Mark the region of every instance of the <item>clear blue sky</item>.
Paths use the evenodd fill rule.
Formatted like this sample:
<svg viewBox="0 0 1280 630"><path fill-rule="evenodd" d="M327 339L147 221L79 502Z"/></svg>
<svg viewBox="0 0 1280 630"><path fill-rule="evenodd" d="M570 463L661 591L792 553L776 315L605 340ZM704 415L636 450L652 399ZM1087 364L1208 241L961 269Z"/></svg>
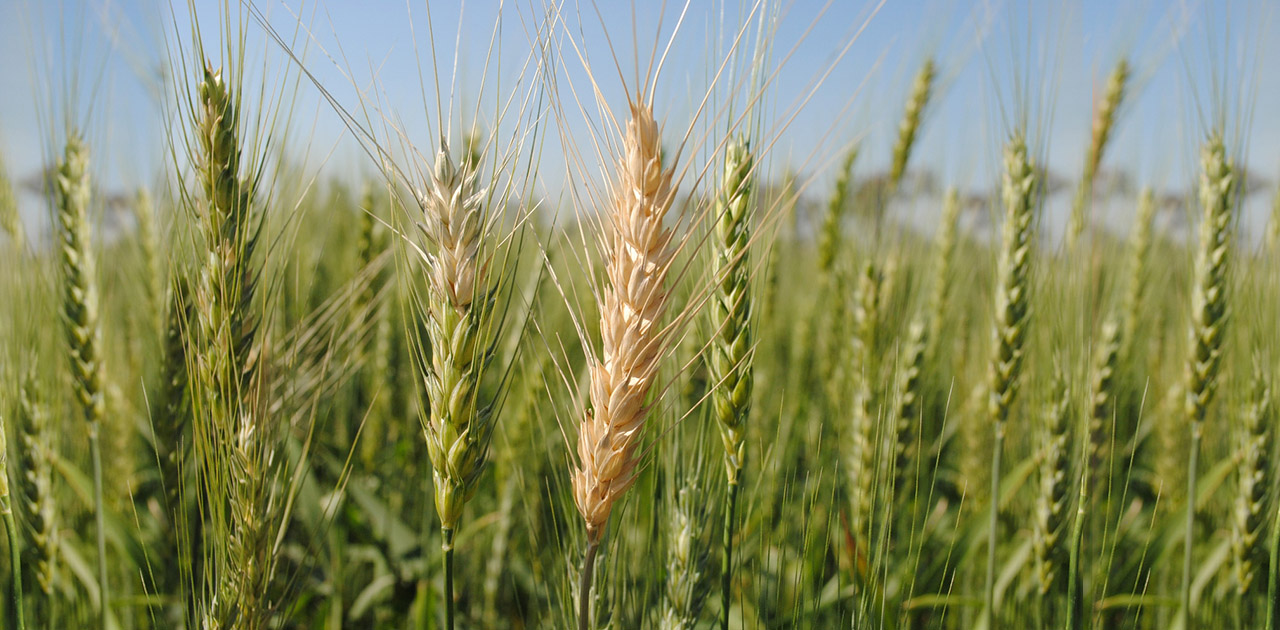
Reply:
<svg viewBox="0 0 1280 630"><path fill-rule="evenodd" d="M795 47L775 85L771 111L779 115L829 66L832 71L774 149L771 164L775 172L791 166L815 173L855 137L864 138L864 169L884 168L909 82L923 59L933 54L940 62L943 90L926 123L913 167L935 171L943 182L979 190L993 183L1000 144L1016 109L1030 103L1034 143L1056 174L1077 176L1088 136L1092 101L1113 64L1122 55L1133 59L1137 82L1106 164L1124 165L1139 182L1183 190L1194 174L1198 145L1214 107L1215 82L1222 83L1238 149L1254 172L1274 182L1280 170L1280 72L1258 73L1259 62L1280 53L1280 7L1271 1L1115 0L887 0L835 66L837 55L876 7L876 1L835 0L815 23L827 0L788 1L775 42L776 58ZM0 0L0 127L0 147L12 176L26 178L48 160L53 128L62 128L61 112L68 111L87 129L95 154L95 175L113 189L125 189L152 181L165 165L165 110L158 101L171 93L158 81L174 43L174 21L187 35L187 3L172 8L167 0ZM261 0L256 3L288 38L300 21L311 31L298 37L308 67L345 107L360 104L345 70L363 87L377 74L376 95L420 147L430 148L434 103L423 109L417 59L429 70L427 4L421 0ZM742 8L737 4L694 0L656 91L671 133L687 121L722 45L718 25L738 22ZM373 170L311 85L303 82L293 103L291 148L314 168L345 176ZM646 58L658 28L658 2L598 0L601 14L624 68L632 67L635 49ZM497 2L465 2L459 61L459 94L475 95ZM515 74L528 52L528 28L543 0L509 0L503 30L502 81ZM584 27L574 38L582 41L609 98L619 102L608 47L592 4L577 7ZM459 25L459 2L432 2L430 16L446 73ZM286 61L256 25L249 24L247 53L253 67L284 68ZM196 0L207 38L216 35L218 1ZM546 173L564 173L558 138L547 136ZM669 0L660 33L665 41L683 4ZM575 60L566 58L566 77L582 88ZM631 40L633 10L641 42Z"/></svg>

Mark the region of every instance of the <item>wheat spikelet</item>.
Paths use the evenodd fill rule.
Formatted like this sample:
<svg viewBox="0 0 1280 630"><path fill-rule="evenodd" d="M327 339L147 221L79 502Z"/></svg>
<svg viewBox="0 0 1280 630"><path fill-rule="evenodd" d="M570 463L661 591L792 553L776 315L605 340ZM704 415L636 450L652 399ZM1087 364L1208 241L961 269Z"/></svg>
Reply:
<svg viewBox="0 0 1280 630"><path fill-rule="evenodd" d="M892 163L889 176L889 187L890 195L897 189L905 172L913 146L917 137L923 111L928 105L936 73L934 59L927 59L915 77L899 126L899 133L893 149Z"/></svg>
<svg viewBox="0 0 1280 630"><path fill-rule="evenodd" d="M1260 375L1255 381L1249 403L1244 411L1239 433L1239 446L1242 457L1238 471L1238 486L1232 522L1233 528L1232 547L1234 556L1237 593L1242 597L1260 594L1265 587L1268 564L1265 534L1268 526L1276 527L1272 521L1273 441L1273 430L1276 419L1270 389Z"/></svg>
<svg viewBox="0 0 1280 630"><path fill-rule="evenodd" d="M1129 271L1124 301L1124 326L1121 336L1124 356L1130 356L1130 350L1136 341L1137 331L1142 319L1148 279L1147 267L1151 248L1153 223L1156 207L1153 190L1148 187L1143 190L1139 198L1134 225L1131 231L1128 245Z"/></svg>
<svg viewBox="0 0 1280 630"><path fill-rule="evenodd" d="M1013 136L1005 149L1002 195L1005 208L995 301L994 347L988 370L988 415L994 427L993 456L991 462L991 490L988 500L988 553L983 620L994 622L996 615L994 593L1001 460L1008 416L1019 389L1029 308L1030 274L1032 230L1037 193L1036 167L1029 157L1024 137L1019 133Z"/></svg>
<svg viewBox="0 0 1280 630"><path fill-rule="evenodd" d="M1192 352L1187 365L1186 414L1197 426L1205 420L1206 411L1216 392L1218 373L1221 361L1221 348L1228 316L1227 303L1227 278L1231 247L1232 213L1236 183L1233 163L1228 159L1222 140L1215 136L1205 146L1202 153L1202 171L1199 191L1203 212L1200 230L1200 244L1195 266L1195 280L1192 297L1192 322L1190 333Z"/></svg>
<svg viewBox="0 0 1280 630"><path fill-rule="evenodd" d="M56 504L53 494L53 458L48 409L41 397L33 369L26 374L19 391L16 421L20 459L18 492L31 543L27 550L27 562L35 574L36 583L47 603L53 594L59 547Z"/></svg>
<svg viewBox="0 0 1280 630"><path fill-rule="evenodd" d="M424 431L433 469L435 506L444 531L452 532L461 520L463 506L473 495L485 462L493 426L490 409L477 401L480 379L491 355L490 341L484 338L492 295L486 287L487 259L482 251L484 190L476 187L477 175L469 158L456 165L445 146L438 153L427 191L419 194L418 202L423 214L419 229L435 251L423 255L428 288L426 329L430 344L431 363L425 377L431 412Z"/></svg>
<svg viewBox="0 0 1280 630"><path fill-rule="evenodd" d="M998 281L995 302L995 321L993 331L995 349L989 368L989 414L1001 431L1019 388L1029 307L1029 280L1031 256L1032 227L1037 184L1034 166L1028 156L1025 142L1021 136L1015 136L1006 148L1003 187L1005 219L1002 231L1002 243L998 265Z"/></svg>
<svg viewBox="0 0 1280 630"><path fill-rule="evenodd" d="M881 275L874 264L868 263L863 266L855 293L854 302L851 362L852 366L853 394L850 442L849 475L853 494L850 524L857 536L862 537L861 544L867 544L871 537L872 520L875 513L875 499L877 476L877 457L881 443L877 437L877 425L872 390L876 373L875 339L879 322L881 301Z"/></svg>
<svg viewBox="0 0 1280 630"><path fill-rule="evenodd" d="M1118 324L1113 316L1108 316L1102 324L1099 340L1094 359L1090 383L1089 427L1091 456L1095 467L1106 463L1107 431L1114 419L1115 402L1114 391L1116 371L1121 342Z"/></svg>
<svg viewBox="0 0 1280 630"><path fill-rule="evenodd" d="M921 413L922 380L926 357L926 349L928 345L927 328L921 317L917 316L909 324L896 379L898 391L895 415L895 438L894 459L896 475L894 482L894 492L901 502L909 500L913 492L914 466L919 460L922 443L917 429L922 422Z"/></svg>
<svg viewBox="0 0 1280 630"><path fill-rule="evenodd" d="M859 145L854 145L844 157L835 183L835 187L822 223L818 248L818 267L824 277L829 275L833 269L836 256L843 240L843 221L849 200L853 165L858 157Z"/></svg>
<svg viewBox="0 0 1280 630"><path fill-rule="evenodd" d="M1106 89L1102 99L1097 103L1093 119L1090 143L1086 154L1083 174L1073 204L1068 227L1068 250L1073 249L1076 242L1086 227L1088 207L1091 203L1096 175L1109 140L1113 132L1117 113L1123 101L1130 76L1130 68L1127 59L1120 59L1109 76Z"/></svg>
<svg viewBox="0 0 1280 630"><path fill-rule="evenodd" d="M1036 501L1034 528L1034 545L1039 595L1043 598L1060 599L1067 591L1067 536L1073 485L1071 465L1070 422L1072 415L1070 392L1061 369L1055 372L1049 403L1045 408L1040 460L1039 492Z"/></svg>
<svg viewBox="0 0 1280 630"><path fill-rule="evenodd" d="M67 141L65 157L59 164L55 178L55 188L60 241L60 257L64 283L63 314L73 375L73 384L78 402L91 431L96 432L105 410L102 383L102 365L99 348L101 336L94 259L90 243L88 211L90 192L87 151L79 139L74 136Z"/></svg>
<svg viewBox="0 0 1280 630"><path fill-rule="evenodd" d="M713 385L712 402L724 445L726 474L731 485L737 485L744 459L744 425L749 415L753 381L752 371L753 345L751 332L752 300L748 251L752 205L752 156L746 140L736 140L726 148L723 186L716 211L714 231L718 250L715 261L716 286L711 298L709 313L715 336L710 346L710 380Z"/></svg>
<svg viewBox="0 0 1280 630"><path fill-rule="evenodd" d="M0 156L0 230L6 232L13 241L20 246L26 241L22 222L18 210L16 197L2 156Z"/></svg>
<svg viewBox="0 0 1280 630"><path fill-rule="evenodd" d="M148 304L155 314L157 330L162 330L165 315L164 290L164 275L160 268L158 237L155 222L155 212L150 193L145 189L140 189L136 195L132 207L138 231L137 237L145 275L144 284Z"/></svg>
<svg viewBox="0 0 1280 630"><path fill-rule="evenodd" d="M240 630L262 629L271 615L268 590L277 565L271 539L280 502L274 483L282 458L278 457L281 423L268 419L258 377L259 351L254 300L260 268L253 260L262 219L252 208L257 175L242 176L239 92L228 87L220 73L207 64L197 90L195 160L198 180L205 196L197 214L207 253L195 292L196 350L193 362L194 445L200 463L201 485L212 496L210 553L214 580L212 599L203 603L203 625L233 624Z"/></svg>
<svg viewBox="0 0 1280 630"><path fill-rule="evenodd" d="M690 480L679 489L672 503L668 525L667 575L664 606L659 626L663 630L692 630L696 625L707 596L706 577L708 553L699 533L701 513L698 506L705 504L699 488Z"/></svg>
<svg viewBox="0 0 1280 630"><path fill-rule="evenodd" d="M926 336L930 348L930 355L936 356L936 349L942 341L941 333L948 316L951 298L953 268L957 242L957 231L961 205L958 190L953 187L948 189L945 195L941 216L934 242L934 256L932 285L928 305L928 330Z"/></svg>
<svg viewBox="0 0 1280 630"><path fill-rule="evenodd" d="M590 360L590 408L580 424L578 448L579 466L571 475L575 502L585 522L589 545L598 544L615 502L634 484L638 462L636 448L648 412L644 402L657 376L664 341L659 326L668 302L664 282L673 254L671 233L663 227L663 220L673 201L672 168L663 163L658 125L648 104L632 103L610 209L612 231L607 245L605 270L608 282L599 295L602 358Z"/></svg>
<svg viewBox="0 0 1280 630"><path fill-rule="evenodd" d="M1184 412L1191 426L1191 447L1188 476L1181 606L1180 611L1182 626L1190 627L1192 612L1191 591L1199 450L1208 408L1217 390L1223 340L1228 319L1227 278L1231 252L1233 210L1235 201L1236 175L1220 135L1214 134L1206 141L1201 154L1202 172L1200 177L1199 196L1203 211L1200 228L1200 241L1195 266L1195 280L1192 289L1190 338L1191 352L1187 359L1184 395Z"/></svg>

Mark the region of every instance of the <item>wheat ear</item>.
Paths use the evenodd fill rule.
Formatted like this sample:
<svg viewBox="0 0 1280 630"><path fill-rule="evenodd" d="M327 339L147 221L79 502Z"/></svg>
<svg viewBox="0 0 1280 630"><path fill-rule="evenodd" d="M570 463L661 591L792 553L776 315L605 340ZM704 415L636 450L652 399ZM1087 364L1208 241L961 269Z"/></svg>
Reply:
<svg viewBox="0 0 1280 630"><path fill-rule="evenodd" d="M740 479L745 457L744 431L750 412L753 383L752 296L749 251L753 202L753 157L747 139L735 139L726 148L722 187L715 210L714 234L716 241L715 278L716 284L710 300L709 314L715 335L710 347L710 381L713 385L712 403L725 450L724 464L728 483L725 512L721 628L728 628L731 601L733 542Z"/></svg>
<svg viewBox="0 0 1280 630"><path fill-rule="evenodd" d="M1264 536L1268 526L1275 527L1274 523L1267 523L1273 516L1273 430L1276 419L1270 389L1265 379L1260 376L1255 380L1250 400L1244 411L1239 433L1239 448L1242 456L1238 471L1238 488L1233 515L1232 544L1235 565L1236 585L1242 611L1248 618L1253 618L1262 612L1256 608L1255 598L1263 592L1269 568Z"/></svg>
<svg viewBox="0 0 1280 630"><path fill-rule="evenodd" d="M25 241L25 236L22 222L17 207L17 200L2 156L0 156L0 230L5 231L17 246L22 247Z"/></svg>
<svg viewBox="0 0 1280 630"><path fill-rule="evenodd" d="M889 178L889 195L896 191L905 173L912 150L918 134L923 112L928 104L936 75L936 67L933 59L927 59L916 75L899 125L899 133L894 147Z"/></svg>
<svg viewBox="0 0 1280 630"><path fill-rule="evenodd" d="M1188 467L1188 483L1181 610L1182 627L1191 630L1192 616L1190 596L1193 564L1194 528L1199 451L1208 408L1217 390L1223 340L1228 319L1227 278L1231 253L1233 211L1237 184L1234 165L1228 156L1221 135L1213 134L1202 148L1199 196L1203 212L1200 228L1200 243L1195 265L1195 281L1192 289L1190 338L1191 350L1187 363L1184 407L1191 429L1191 449Z"/></svg>
<svg viewBox="0 0 1280 630"><path fill-rule="evenodd" d="M273 486L277 472L280 424L268 418L259 391L257 325L253 302L260 271L253 258L261 228L261 216L252 210L256 176L242 177L239 92L228 87L219 71L206 64L198 93L195 165L205 199L198 218L208 252L195 293L197 344L194 379L194 442L203 476L202 489L211 495L212 561L216 580L211 601L205 603L203 624L221 625L233 622L245 630L261 630L270 617L268 588L275 570L275 555L270 538L279 504Z"/></svg>
<svg viewBox="0 0 1280 630"><path fill-rule="evenodd" d="M584 630L589 626L590 586L595 554L614 505L635 482L639 460L637 449L648 411L645 400L653 386L666 343L660 328L668 297L664 284L674 252L671 233L662 224L674 198L673 169L663 162L659 128L649 105L634 102L626 128L608 220L611 229L606 245L606 284L599 293L602 358L589 360L591 408L580 423L578 448L579 466L572 474L573 495L587 532L587 551L580 590L579 626Z"/></svg>
<svg viewBox="0 0 1280 630"><path fill-rule="evenodd" d="M1113 133L1118 111L1124 98L1131 71L1127 59L1120 59L1109 76L1103 98L1096 104L1090 141L1086 155L1083 173L1074 200L1068 226L1068 250L1073 250L1088 221L1087 213L1092 202L1093 190L1097 172L1102 160L1104 152Z"/></svg>
<svg viewBox="0 0 1280 630"><path fill-rule="evenodd" d="M692 480L688 480L676 493L668 522L669 540L665 604L659 626L663 630L694 630L707 595L706 574L708 554L699 532L700 522L705 507L700 509L700 490Z"/></svg>
<svg viewBox="0 0 1280 630"><path fill-rule="evenodd" d="M1072 410L1070 392L1064 375L1060 369L1055 372L1050 399L1046 407L1040 456L1040 485L1035 507L1034 546L1039 594L1043 603L1045 619L1053 619L1063 612L1055 606L1066 597L1068 553L1067 540L1072 484L1070 429Z"/></svg>
<svg viewBox="0 0 1280 630"><path fill-rule="evenodd" d="M859 153L859 145L854 145L844 157L839 170L832 196L828 203L821 228L818 247L818 266L824 277L829 276L834 268L835 259L843 239L845 209L849 203L850 189L853 167Z"/></svg>
<svg viewBox="0 0 1280 630"><path fill-rule="evenodd" d="M988 551L984 614L994 629L997 617L994 599L996 551L999 506L998 502L1003 445L1009 413L1019 389L1029 311L1029 300L1032 232L1037 196L1037 180L1035 166L1029 156L1024 137L1017 133L1005 148L1002 194L1005 211L995 300L994 347L988 374L988 411L994 430L990 502L988 520Z"/></svg>
<svg viewBox="0 0 1280 630"><path fill-rule="evenodd" d="M423 214L419 229L434 251L421 255L427 275L426 333L430 343L430 366L424 374L430 409L424 433L433 471L435 505L441 524L446 583L446 627L453 628L453 539L464 505L474 494L487 457L493 428L492 408L478 403L479 384L493 351L491 335L494 293L486 287L489 260L483 239L487 224L484 212L485 191L477 186L477 158L466 157L456 165L446 145L438 152L427 190L419 194L418 202Z"/></svg>
<svg viewBox="0 0 1280 630"><path fill-rule="evenodd" d="M870 552L875 535L873 528L877 507L876 503L878 458L883 444L878 430L873 388L878 367L875 342L881 315L882 275L876 265L868 261L862 268L854 294L853 329L850 362L852 366L852 401L848 469L851 492L851 504L850 525L859 548ZM874 573L874 562L868 559L869 575Z"/></svg>
<svg viewBox="0 0 1280 630"><path fill-rule="evenodd" d="M54 185L60 241L59 247L64 289L62 308L75 394L87 425L94 480L94 505L97 521L98 581L100 596L97 610L100 626L106 628L109 597L105 552L105 519L102 491L100 428L105 415L98 302L93 251L90 244L90 228L88 214L90 191L87 150L78 136L73 134L67 141L64 158L58 165Z"/></svg>
<svg viewBox="0 0 1280 630"><path fill-rule="evenodd" d="M41 396L33 369L24 377L19 394L17 421L17 431L20 456L19 497L28 526L31 544L27 552L27 557L46 605L45 614L52 614L52 601L58 552L58 538L56 505L53 494L53 459L48 408Z"/></svg>
<svg viewBox="0 0 1280 630"><path fill-rule="evenodd" d="M1124 326L1121 334L1122 346L1122 355L1130 358L1144 310L1148 278L1148 264L1152 242L1152 233L1156 207L1153 190L1149 187L1144 189L1140 195L1134 224L1130 234L1128 246L1129 271L1124 301Z"/></svg>

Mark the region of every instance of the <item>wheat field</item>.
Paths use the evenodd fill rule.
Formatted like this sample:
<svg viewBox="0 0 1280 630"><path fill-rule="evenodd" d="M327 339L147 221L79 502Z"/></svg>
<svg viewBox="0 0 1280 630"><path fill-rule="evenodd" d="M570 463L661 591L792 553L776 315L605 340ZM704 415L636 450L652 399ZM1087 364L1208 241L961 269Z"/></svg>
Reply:
<svg viewBox="0 0 1280 630"><path fill-rule="evenodd" d="M1092 34L1093 3L941 3L915 48L888 43L917 9L892 3L740 2L597 3L562 0L392 5L405 59L361 58L369 41L340 35L344 5L254 2L160 3L148 130L155 149L143 157L111 122L125 83L75 44L87 29L122 51L132 9L68 3L51 15L38 3L5 13L34 26L28 56L0 64L34 68L35 120L4 119L3 134L39 140L0 148L0 625L15 629L663 628L773 629L1220 628L1280 630L1280 198L1265 57L1274 10L1263 2L1118 12L1142 31L1083 62L1075 27Z"/></svg>

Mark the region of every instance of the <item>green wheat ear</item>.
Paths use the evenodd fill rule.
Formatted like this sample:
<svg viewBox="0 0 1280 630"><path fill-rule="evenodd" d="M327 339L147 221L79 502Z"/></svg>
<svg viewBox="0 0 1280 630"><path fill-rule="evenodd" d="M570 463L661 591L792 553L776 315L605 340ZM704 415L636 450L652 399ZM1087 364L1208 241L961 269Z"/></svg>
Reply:
<svg viewBox="0 0 1280 630"><path fill-rule="evenodd" d="M996 615L994 595L1001 461L1008 417L1019 389L1023 363L1029 306L1032 231L1038 192L1035 166L1029 156L1024 136L1016 133L1005 147L1005 166L1002 189L1005 211L995 299L994 348L988 371L988 416L994 429L993 456L991 460L991 492L988 498L988 551L984 611L987 623L994 623Z"/></svg>
<svg viewBox="0 0 1280 630"><path fill-rule="evenodd" d="M1034 545L1039 592L1050 618L1061 611L1056 609L1056 604L1065 598L1067 589L1067 573L1069 508L1072 500L1073 479L1070 431L1073 409L1070 391L1061 368L1055 371L1050 398L1045 410L1040 459L1040 491L1037 497L1035 513Z"/></svg>
<svg viewBox="0 0 1280 630"><path fill-rule="evenodd" d="M1234 165L1228 156L1221 135L1214 133L1204 145L1201 156L1202 169L1199 192L1203 213L1200 228L1200 243L1195 265L1195 277L1191 300L1190 353L1186 366L1184 410L1190 423L1191 439L1185 518L1186 529L1180 614L1183 627L1189 627L1192 616L1191 590L1199 455L1208 408L1217 390L1223 342L1228 321L1228 274L1231 255L1233 214L1237 185Z"/></svg>
<svg viewBox="0 0 1280 630"><path fill-rule="evenodd" d="M1238 471L1238 488L1233 515L1232 545L1235 564L1237 594L1244 598L1261 594L1266 585L1265 577L1268 567L1265 533L1273 512L1273 431L1276 420L1270 387L1259 369L1253 385L1248 404L1243 411L1239 435L1239 445L1241 460Z"/></svg>
<svg viewBox="0 0 1280 630"><path fill-rule="evenodd" d="M2 156L0 156L0 231L6 232L9 236L19 247L25 243L25 234L17 206L17 200Z"/></svg>
<svg viewBox="0 0 1280 630"><path fill-rule="evenodd" d="M897 189L905 173L912 150L917 138L923 113L928 104L936 75L936 67L933 59L927 59L915 77L910 94L904 108L903 116L900 122L898 138L894 146L889 181L890 194Z"/></svg>
<svg viewBox="0 0 1280 630"><path fill-rule="evenodd" d="M713 386L712 405L724 446L724 465L729 486L726 498L723 565L722 570L722 628L728 623L732 585L732 562L733 536L740 480L745 458L745 430L751 406L754 351L752 332L753 303L749 249L753 211L753 180L754 162L748 141L743 137L731 141L726 149L722 188L716 207L714 232L716 248L714 276L716 283L710 299L710 322L715 336L709 348L710 379Z"/></svg>
<svg viewBox="0 0 1280 630"><path fill-rule="evenodd" d="M1086 155L1083 173L1075 196L1069 221L1067 237L1067 249L1071 252L1089 222L1087 214L1092 201L1095 180L1106 148L1113 133L1118 112L1125 96L1131 72L1127 59L1120 59L1108 78L1107 87L1102 99L1097 104L1093 120L1090 142Z"/></svg>
<svg viewBox="0 0 1280 630"><path fill-rule="evenodd" d="M751 236L753 159L747 142L739 138L728 146L725 159L724 180L714 232L718 247L715 263L715 290L711 300L710 315L716 335L710 347L711 382L716 384L712 394L713 408L724 444L726 473L730 484L737 484L744 460L744 427L750 408L753 380L752 300L750 263L748 248Z"/></svg>

